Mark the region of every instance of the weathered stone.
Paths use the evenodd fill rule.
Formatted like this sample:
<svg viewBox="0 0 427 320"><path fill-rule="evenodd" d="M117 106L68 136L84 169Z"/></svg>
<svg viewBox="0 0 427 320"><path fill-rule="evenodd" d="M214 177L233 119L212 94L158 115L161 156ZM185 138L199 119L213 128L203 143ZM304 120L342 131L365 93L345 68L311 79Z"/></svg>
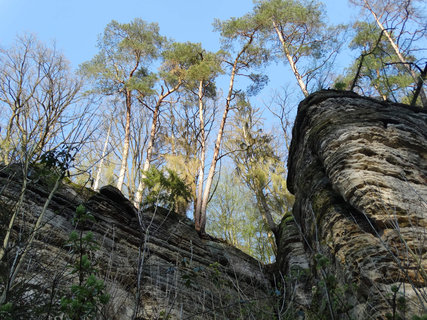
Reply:
<svg viewBox="0 0 427 320"><path fill-rule="evenodd" d="M94 257L103 280L111 297L110 302L101 310L105 319L201 319L244 319L256 315L256 319L271 319L274 309L270 299L273 291L263 271L263 266L254 259L239 250L224 243L200 238L189 219L158 207L145 212L138 212L119 190L111 186L105 187L89 198L79 196L83 193L68 185L62 185L48 207L43 224L21 274L17 281L34 284L34 292L46 301L51 298L57 307L63 289L71 285L73 277L66 266L75 260L66 246L69 234L74 228L72 220L76 207L82 202L96 219L93 223L83 225L84 231L92 231L100 246ZM24 228L29 228L41 211L49 193L48 188L29 182L21 216L15 225L14 240ZM10 180L10 174L0 175L1 203L15 203L21 186L19 175Z"/></svg>
<svg viewBox="0 0 427 320"><path fill-rule="evenodd" d="M282 223L278 261L283 273L289 274L290 265L300 265L305 269L308 260L310 285L299 286L300 296L306 296L306 310L318 309L331 317L363 319L385 319L387 313L398 314L404 319L427 312L427 273L427 112L422 109L360 97L353 93L328 90L311 95L300 104L294 127L289 160L288 188L295 195L294 216L296 225ZM332 308L327 308L320 303L322 299L331 301ZM294 255L283 249L291 245ZM295 230L299 230L299 239L296 240Z"/></svg>

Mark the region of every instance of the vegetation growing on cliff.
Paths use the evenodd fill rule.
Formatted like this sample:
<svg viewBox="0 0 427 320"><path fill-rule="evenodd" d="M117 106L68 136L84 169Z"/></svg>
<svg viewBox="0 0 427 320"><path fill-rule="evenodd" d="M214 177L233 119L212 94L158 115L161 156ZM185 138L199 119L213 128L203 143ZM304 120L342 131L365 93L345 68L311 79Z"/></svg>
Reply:
<svg viewBox="0 0 427 320"><path fill-rule="evenodd" d="M197 232L203 237L208 232L242 249L264 263L273 263L276 254L280 219L290 216L293 200L286 183L292 109L299 100L320 88L332 87L354 91L371 97L427 107L425 79L427 74L425 39L426 28L420 1L401 1L350 0L361 12L360 19L349 26L332 26L327 23L321 1L289 0L254 0L253 10L242 16L214 22L214 30L220 34L220 43L216 52L208 51L201 43L179 42L162 35L158 25L138 18L122 24L114 20L107 24L98 43L99 52L76 71L71 70L65 57L53 46L48 46L30 35L19 36L13 46L0 50L0 161L5 170L18 164L22 181L17 202L3 207L0 256L3 283L0 287L0 315L10 313L10 301L24 301L15 297L17 277L40 231L49 203L64 179L98 190L100 185L113 184L131 200L140 213L147 203L163 206L193 218ZM17 223L29 186L40 181L48 186L46 204L29 234L22 234ZM286 91L271 94L271 104L254 99L269 83L264 68L272 63L286 64L300 92L294 95ZM349 64L344 75L334 75L334 62L346 45L355 57ZM332 284L332 296L339 300L342 289L326 277L323 285ZM75 296L64 300L63 311L72 314ZM92 287L102 298L103 286L95 280ZM344 39L339 36L344 33L352 35ZM263 118L276 119L264 124ZM75 274L85 271L76 267ZM219 79L226 76L226 84Z"/></svg>

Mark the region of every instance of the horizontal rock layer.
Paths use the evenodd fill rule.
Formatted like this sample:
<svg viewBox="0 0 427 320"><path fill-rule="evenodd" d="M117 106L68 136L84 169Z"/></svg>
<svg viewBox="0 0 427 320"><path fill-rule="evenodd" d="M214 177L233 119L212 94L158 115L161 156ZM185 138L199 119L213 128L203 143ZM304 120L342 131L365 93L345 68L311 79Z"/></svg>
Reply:
<svg viewBox="0 0 427 320"><path fill-rule="evenodd" d="M353 93L328 90L316 93L310 96L300 104L294 128L289 158L288 188L296 196L293 211L294 221L282 225L278 249L291 246L297 253L291 256L288 251L279 253L278 261L283 272L289 274L289 270L296 268L305 272L297 288L300 297L304 297L307 310L317 309L327 314L326 318L385 319L387 313L407 319L427 312L427 113L422 109L360 97ZM297 230L299 237L294 237Z"/></svg>
<svg viewBox="0 0 427 320"><path fill-rule="evenodd" d="M261 265L254 259L235 248L212 239L201 239L194 229L193 223L187 218L158 207L140 214L125 197L114 187L104 187L98 194L83 188L79 189L63 184L49 204L43 223L17 282L24 284L25 290L32 290L34 297L21 302L30 305L36 301L53 301L53 306L58 307L63 290L71 285L75 278L66 266L76 261L66 245L69 234L74 228L72 221L77 206L82 202L95 218L95 222L83 225L84 232L92 231L100 249L91 258L98 263L99 277L105 282L110 301L101 311L102 319L238 319L256 315L260 319L271 319L275 311L271 298L273 291ZM12 249L8 253L9 258L4 266L12 264L20 236L25 237L45 204L50 188L39 181L29 179L20 216L15 224ZM0 170L1 201L2 206L8 205L11 210L16 203L22 183L19 172L4 169ZM23 310L23 318L28 319L29 315ZM32 313L34 319L40 318Z"/></svg>

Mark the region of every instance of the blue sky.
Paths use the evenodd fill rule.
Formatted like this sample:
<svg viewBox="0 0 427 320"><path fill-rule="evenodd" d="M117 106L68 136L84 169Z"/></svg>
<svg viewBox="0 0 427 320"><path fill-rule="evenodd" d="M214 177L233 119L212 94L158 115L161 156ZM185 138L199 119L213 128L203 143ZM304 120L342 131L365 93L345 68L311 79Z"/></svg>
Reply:
<svg viewBox="0 0 427 320"><path fill-rule="evenodd" d="M11 44L16 35L26 32L34 33L44 42L56 41L58 48L62 50L66 57L76 66L82 62L89 59L97 52L96 45L97 36L102 32L107 23L114 19L120 22L128 22L137 17L150 22L159 22L161 33L178 41L184 41L201 42L207 49L214 50L219 48L218 35L212 31L212 23L215 18L226 19L232 16L240 16L251 10L252 0L217 0L213 1L193 0L123 0L119 1L103 0L0 0L0 46L7 47ZM325 2L330 21L334 23L346 21L354 8L350 9L346 0L331 0Z"/></svg>
<svg viewBox="0 0 427 320"><path fill-rule="evenodd" d="M119 1L105 0L0 0L0 46L4 48L11 46L16 36L26 32L33 33L46 44L55 41L57 48L61 50L74 68L83 62L91 59L97 52L96 44L98 36L109 22L113 19L123 23L128 22L137 17L150 22L159 22L161 34L179 41L201 42L206 49L215 51L219 49L218 33L213 32L212 23L215 18L227 19L233 16L240 16L250 11L252 7L252 0L217 0L213 1L199 0L123 0ZM268 92L286 86L295 86L295 81L283 63L269 67L268 72L270 79L269 86L258 99L267 99ZM347 22L353 15L357 14L357 10L349 5L347 0L326 0L325 4L329 20L333 24Z"/></svg>

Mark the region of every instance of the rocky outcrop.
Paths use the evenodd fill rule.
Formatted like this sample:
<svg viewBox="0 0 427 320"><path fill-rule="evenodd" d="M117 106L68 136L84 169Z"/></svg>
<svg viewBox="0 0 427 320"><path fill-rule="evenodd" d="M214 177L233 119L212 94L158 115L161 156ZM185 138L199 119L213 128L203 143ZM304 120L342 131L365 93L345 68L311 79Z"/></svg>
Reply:
<svg viewBox="0 0 427 320"><path fill-rule="evenodd" d="M22 312L22 319L45 319L48 307L51 316L55 314L52 310L59 309L59 302L65 288L69 287L75 280L68 267L75 259L66 245L70 233L74 228L72 221L77 206L83 203L96 220L85 224L79 230L92 231L99 245L92 258L96 261L100 278L105 282L110 301L100 312L101 319L247 319L251 317L258 319L272 319L275 310L270 298L273 291L263 271L263 267L255 260L237 249L214 239L201 239L194 229L193 223L187 218L161 208L138 212L129 201L116 189L110 186L102 188L99 193L63 183L49 203L42 227L37 233L36 239L19 277L15 282L23 285L33 295L19 301L27 307ZM50 186L29 176L22 209L14 228L12 248L8 254L9 258L2 268L3 272L13 264L13 258L18 250L20 239L25 239L32 224L40 213L48 197ZM11 170L3 168L0 172L1 200L2 207L6 206L12 210L19 196L22 180L19 176L19 170ZM47 305L41 310L40 301ZM11 293L18 295L17 288Z"/></svg>
<svg viewBox="0 0 427 320"><path fill-rule="evenodd" d="M78 205L83 203L95 219L82 225L75 231L86 233L91 230L100 247L91 254L111 300L100 309L99 319L391 319L408 319L427 312L427 112L422 109L364 98L350 92L322 91L308 97L300 104L294 128L289 160L288 188L295 196L293 215L284 218L277 233L278 252L276 265L266 267L240 251L215 239L199 237L189 219L161 208L154 208L140 212L116 189L110 186L102 188L99 193L70 184L62 184L48 202L55 179L32 169L23 178L20 166L0 167L0 237L2 241L13 211L17 213L9 248L0 264L0 290L2 293L20 256L26 249L26 241L32 237L32 227L45 206L44 218L6 299L13 302L14 319L45 319L60 315L60 299L77 278L69 269L76 260L68 245L69 235L75 228L72 222ZM6 314L1 305L0 318ZM277 304L278 297L285 298Z"/></svg>
<svg viewBox="0 0 427 320"><path fill-rule="evenodd" d="M422 109L360 97L353 93L328 90L311 95L300 104L293 131L293 137L289 158L288 188L296 196L292 219L282 222L280 231L278 264L283 273L290 276L294 295L290 297L305 307L305 313L315 313L318 319L410 319L414 315L427 314L427 112Z"/></svg>

